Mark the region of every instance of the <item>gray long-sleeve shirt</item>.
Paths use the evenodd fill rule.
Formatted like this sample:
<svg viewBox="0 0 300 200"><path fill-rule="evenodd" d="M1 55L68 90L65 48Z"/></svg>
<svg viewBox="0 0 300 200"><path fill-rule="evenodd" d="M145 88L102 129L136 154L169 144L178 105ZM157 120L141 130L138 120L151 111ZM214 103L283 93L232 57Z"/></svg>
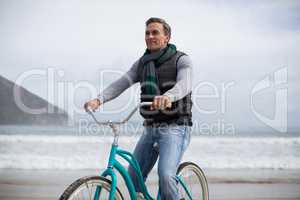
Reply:
<svg viewBox="0 0 300 200"><path fill-rule="evenodd" d="M186 55L179 57L177 65L177 73L176 84L170 90L166 91L163 95L169 96L172 102L176 101L183 98L185 96L191 91L192 87L192 63L190 57ZM138 73L137 75L139 59L137 60L127 72L120 78L111 84L104 90L98 95L99 100L103 103L107 102L117 97L124 91L138 81Z"/></svg>

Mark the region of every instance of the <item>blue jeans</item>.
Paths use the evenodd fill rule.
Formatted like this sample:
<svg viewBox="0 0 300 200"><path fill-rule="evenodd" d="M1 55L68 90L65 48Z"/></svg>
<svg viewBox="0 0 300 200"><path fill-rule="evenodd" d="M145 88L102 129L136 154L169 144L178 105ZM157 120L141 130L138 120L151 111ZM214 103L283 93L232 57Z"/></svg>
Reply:
<svg viewBox="0 0 300 200"><path fill-rule="evenodd" d="M172 126L160 127L145 127L144 132L138 142L136 146L133 154L137 160L140 166L144 180L146 181L147 176L155 164L159 155L158 169L159 181L159 185L161 200L179 200L179 195L177 186L177 182L175 178L177 169L179 165L184 152L189 144L190 140L190 135L191 127L187 126L182 126L170 125ZM143 191L138 183L136 175L134 171L130 165L128 171L132 179L135 186L137 192Z"/></svg>

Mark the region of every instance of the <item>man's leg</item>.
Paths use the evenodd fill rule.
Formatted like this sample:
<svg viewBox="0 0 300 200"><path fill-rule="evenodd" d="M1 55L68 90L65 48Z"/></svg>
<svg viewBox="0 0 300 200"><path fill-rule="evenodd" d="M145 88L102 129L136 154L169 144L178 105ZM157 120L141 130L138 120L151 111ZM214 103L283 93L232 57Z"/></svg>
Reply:
<svg viewBox="0 0 300 200"><path fill-rule="evenodd" d="M170 126L167 128L159 128L159 161L158 165L159 181L159 185L161 197L162 200L179 200L179 195L177 185L176 176L176 172L181 159L184 152L189 143L190 137L190 127L184 126Z"/></svg>
<svg viewBox="0 0 300 200"><path fill-rule="evenodd" d="M145 182L149 173L153 167L158 157L158 152L153 146L153 145L155 141L155 129L145 127L144 131L136 146L133 154L134 156L137 160L140 166L141 170L144 180ZM139 183L138 185L138 179L133 168L129 166L128 170L130 177L131 177L136 188L137 192L142 192L142 188L141 190Z"/></svg>

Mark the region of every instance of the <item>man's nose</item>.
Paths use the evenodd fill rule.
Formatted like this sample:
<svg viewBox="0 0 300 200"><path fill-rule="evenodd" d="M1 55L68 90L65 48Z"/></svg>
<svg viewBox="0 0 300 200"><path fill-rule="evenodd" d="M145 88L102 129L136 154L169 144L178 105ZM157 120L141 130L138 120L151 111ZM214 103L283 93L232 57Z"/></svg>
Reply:
<svg viewBox="0 0 300 200"><path fill-rule="evenodd" d="M154 36L153 34L149 34L149 37L150 39L155 37Z"/></svg>

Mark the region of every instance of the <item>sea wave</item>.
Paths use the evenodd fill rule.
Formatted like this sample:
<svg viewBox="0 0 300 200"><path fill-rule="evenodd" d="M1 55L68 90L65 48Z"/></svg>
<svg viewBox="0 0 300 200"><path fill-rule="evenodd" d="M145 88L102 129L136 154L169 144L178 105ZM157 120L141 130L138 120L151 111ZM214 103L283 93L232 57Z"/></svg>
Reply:
<svg viewBox="0 0 300 200"><path fill-rule="evenodd" d="M57 135L53 136L45 135L0 135L0 168L27 169L87 169L102 168L106 167L108 156L113 137ZM183 161L192 161L204 168L250 168L287 169L300 169L300 138L276 137L213 137L198 137L194 136L192 139L189 147L184 155ZM132 151L137 141L138 137L131 137L120 137L119 142L120 148L130 151Z"/></svg>

